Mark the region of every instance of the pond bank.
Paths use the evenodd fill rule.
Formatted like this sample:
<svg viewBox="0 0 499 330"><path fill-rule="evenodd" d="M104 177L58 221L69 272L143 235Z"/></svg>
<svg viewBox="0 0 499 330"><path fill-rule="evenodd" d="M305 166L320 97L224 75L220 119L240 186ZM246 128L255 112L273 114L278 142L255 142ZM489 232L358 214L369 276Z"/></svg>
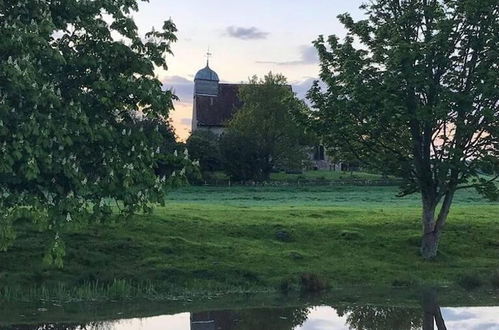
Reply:
<svg viewBox="0 0 499 330"><path fill-rule="evenodd" d="M497 297L490 292L478 291L471 295L463 291L450 290L445 288L416 290L398 289L367 288L363 290L335 290L319 295L297 295L267 294L225 295L211 298L203 297L191 300L169 300L161 301L139 300L128 302L82 303L55 304L50 302L6 304L0 304L0 328L10 326L9 329L18 329L12 325L19 325L21 329L28 329L31 324L33 329L48 328L39 325L59 324L64 325L66 329L73 329L70 325L92 324L92 329L101 329L97 326L102 325L102 329L110 329L109 325L121 323L115 320L126 319L139 319L143 328L148 319L164 315L177 315L189 312L191 322L199 320L216 320L220 321L224 319L239 320L244 323L249 322L258 322L261 326L257 327L253 324L251 329L276 328L273 322L293 321L293 316L302 316L294 326L302 324L318 306L334 308L328 311L329 316L361 313L357 316L363 316L365 322L386 322L383 329L401 329L400 320L405 319L418 324L422 321L422 310L430 305L445 307L497 306L499 309ZM163 329L172 324L163 318ZM283 322L283 329L291 329L289 324Z"/></svg>
<svg viewBox="0 0 499 330"><path fill-rule="evenodd" d="M486 202L465 191L458 196L443 235L439 258L430 262L422 260L418 253L420 236L419 203L416 198L395 199L396 188L386 187L309 187L305 189L255 188L234 188L230 189L193 187L173 193L166 207L156 209L152 215L138 215L127 220L111 219L105 224L76 224L62 235L67 248L64 269L54 269L43 264L43 255L50 237L25 221L16 224L18 236L14 246L7 253L0 253L0 299L12 301L48 299L71 300L92 300L127 299L135 297L177 297L208 293L283 292L314 291L318 289L366 286L381 287L419 287L425 285L477 288L492 288L498 285L499 226L498 222L499 204Z"/></svg>

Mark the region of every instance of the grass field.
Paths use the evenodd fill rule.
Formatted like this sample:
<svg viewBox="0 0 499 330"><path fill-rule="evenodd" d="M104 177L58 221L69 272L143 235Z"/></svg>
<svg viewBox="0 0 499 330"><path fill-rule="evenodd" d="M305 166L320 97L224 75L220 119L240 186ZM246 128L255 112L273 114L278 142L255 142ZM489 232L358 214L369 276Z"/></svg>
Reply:
<svg viewBox="0 0 499 330"><path fill-rule="evenodd" d="M76 226L64 234L67 254L64 269L56 270L43 265L42 258L47 236L26 223L18 223L18 238L14 247L6 253L0 253L0 293L6 299L34 298L44 296L94 298L100 294L117 298L135 295L161 296L190 293L298 289L304 275L334 288L426 285L451 286L471 276L478 280L478 285L490 287L493 274L499 267L499 204L485 201L471 191L463 191L458 194L443 235L439 258L430 262L423 261L418 254L420 231L420 207L418 196L396 198L396 187L325 187L187 187L170 194L167 207L155 209L153 215L137 215L130 219L95 225Z"/></svg>

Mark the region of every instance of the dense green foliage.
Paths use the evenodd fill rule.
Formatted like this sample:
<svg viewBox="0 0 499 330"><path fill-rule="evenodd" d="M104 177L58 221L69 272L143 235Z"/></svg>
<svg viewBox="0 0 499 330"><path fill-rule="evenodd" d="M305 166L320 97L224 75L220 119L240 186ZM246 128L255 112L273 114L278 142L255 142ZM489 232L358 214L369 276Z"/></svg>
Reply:
<svg viewBox="0 0 499 330"><path fill-rule="evenodd" d="M65 284L67 288L91 287L97 282L117 291L127 283L152 294L217 291L275 289L285 284L297 286L301 274L315 274L333 288L357 286L384 286L399 285L416 286L420 284L453 285L464 275L473 275L481 278L484 286L490 286L490 278L497 266L499 228L497 220L498 204L488 202L468 190L459 191L444 240L441 256L429 264L418 257L418 211L420 203L415 196L396 198L397 187L322 187L310 186L301 188L285 187L187 187L169 194L168 208L155 208L153 215L136 215L124 224L111 218L103 225L72 224L65 232L67 257L64 270L49 269L41 261L42 249L49 235L20 220L16 223L20 236L8 254L0 254L0 292L9 292L21 287L27 290L33 286L55 288ZM289 240L280 240L276 234L281 231L289 234Z"/></svg>
<svg viewBox="0 0 499 330"><path fill-rule="evenodd" d="M142 118L130 124L130 129L135 130L143 131L146 136L159 136L156 157L156 162L153 168L155 174L161 178L171 177L174 172L179 173L181 172L190 177L197 174L197 169L189 160L189 154L186 150L185 144L176 140L176 135L170 120L165 121L163 118ZM178 176L175 181L172 177L169 182L179 183L184 181L184 176Z"/></svg>
<svg viewBox="0 0 499 330"><path fill-rule="evenodd" d="M161 30L140 35L130 13L137 10L137 0L117 1L51 1L27 0L17 1L0 1L0 145L0 250L5 250L16 236L9 223L22 212L30 212L35 219L51 232L51 237L45 239L52 244L46 260L60 265L64 251L60 234L64 225L92 213L91 219L106 218L111 211L106 199L110 198L120 200L124 213L149 209L149 202L162 202L167 179L155 175L165 136L159 132L159 122L151 131L149 122L140 120L144 117L159 121L168 115L174 96L170 91L163 91L154 71L155 67L166 67L164 54L170 53L171 42L175 41L175 25L170 21L165 22Z"/></svg>
<svg viewBox="0 0 499 330"><path fill-rule="evenodd" d="M306 158L307 139L303 129L294 120L290 113L298 111L306 106L294 94L283 75L269 73L262 79L254 77L240 89L240 96L243 106L229 122L226 130L221 139L221 150L224 161L224 169L231 178L237 180L251 180L260 181L267 180L272 170L276 168L295 169L301 169Z"/></svg>
<svg viewBox="0 0 499 330"><path fill-rule="evenodd" d="M222 162L219 144L219 137L211 131L197 130L190 135L186 142L186 146L192 159L199 161L200 170L205 173L208 172L218 171L222 170Z"/></svg>
<svg viewBox="0 0 499 330"><path fill-rule="evenodd" d="M446 221L456 190L471 186L492 199L497 199L499 195L494 179L486 180L480 177L480 170L486 168L489 173L499 174L499 57L497 51L499 40L499 3L495 0L449 0L445 1L399 0L378 0L364 6L368 13L367 19L356 22L347 14L338 16L349 32L343 42L333 35L326 39L322 36L315 42L321 61L321 79L328 87L323 91L317 82L308 94L314 106L305 116L309 127L323 138L330 150L347 159L357 158L370 168L402 177L404 182L402 194L420 192L423 203L423 238L421 250L424 257L431 258L436 256L441 231Z"/></svg>

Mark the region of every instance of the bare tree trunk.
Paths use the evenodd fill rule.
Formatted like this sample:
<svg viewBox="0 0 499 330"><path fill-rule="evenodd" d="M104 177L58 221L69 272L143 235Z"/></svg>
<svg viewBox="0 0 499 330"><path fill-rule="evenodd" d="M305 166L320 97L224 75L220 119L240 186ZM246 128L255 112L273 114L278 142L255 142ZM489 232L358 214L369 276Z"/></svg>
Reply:
<svg viewBox="0 0 499 330"><path fill-rule="evenodd" d="M455 190L451 189L446 194L437 218L435 220L435 213L437 201L423 198L423 213L422 217L423 229L423 234L421 246L421 253L424 259L431 259L436 257L438 252L438 246L442 230L448 216L453 199Z"/></svg>
<svg viewBox="0 0 499 330"><path fill-rule="evenodd" d="M422 218L423 230L423 234L421 246L421 255L426 259L430 259L436 257L438 249L439 233L435 231L436 220L435 219L435 202L427 199L423 199L423 211Z"/></svg>

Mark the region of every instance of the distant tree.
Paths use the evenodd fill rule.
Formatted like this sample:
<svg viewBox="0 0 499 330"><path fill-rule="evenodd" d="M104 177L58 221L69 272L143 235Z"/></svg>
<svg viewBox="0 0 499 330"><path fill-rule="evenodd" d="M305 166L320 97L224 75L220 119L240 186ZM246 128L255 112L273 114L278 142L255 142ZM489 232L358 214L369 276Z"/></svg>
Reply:
<svg viewBox="0 0 499 330"><path fill-rule="evenodd" d="M6 250L16 236L11 223L19 210L29 211L54 234L45 261L61 266L64 253L62 237L64 225L91 214L93 220L108 215L111 211L106 199L120 200L124 213L150 209L151 202L162 202L169 178L156 176L156 171L164 141L158 124L151 130L135 124L138 116L159 120L168 116L174 97L171 91L163 91L154 71L155 67L166 68L165 55L169 53L171 44L175 39L176 26L170 21L165 22L161 30L140 36L130 13L138 9L137 1L71 1L0 1L0 152L0 250Z"/></svg>
<svg viewBox="0 0 499 330"><path fill-rule="evenodd" d="M310 128L318 133L329 147L339 151L348 158L355 157L371 168L402 177L405 181L400 195L419 192L422 198L423 212L422 218L423 232L421 251L423 258L432 258L437 255L438 243L456 191L468 187L473 187L490 198L497 199L497 187L494 182L499 172L499 57L497 49L499 42L499 3L495 0L378 0L361 7L368 10L368 19L356 22L347 14L338 16L349 32L343 43L334 35L325 40L322 36L314 43L320 54L321 66L320 78L328 88L322 91L317 82L308 94L314 106L304 117ZM494 173L494 177L486 179L479 176L480 166Z"/></svg>
<svg viewBox="0 0 499 330"><path fill-rule="evenodd" d="M303 128L302 129L290 114L307 106L295 96L285 77L279 74L268 73L262 80L255 77L251 78L248 84L241 87L240 96L243 106L229 122L226 131L221 140L221 150L224 158L226 171L232 178L242 180L255 180L260 181L268 179L272 169L277 168L297 169L302 167L302 162L307 158L306 151L307 138Z"/></svg>
<svg viewBox="0 0 499 330"><path fill-rule="evenodd" d="M200 168L202 172L210 172L222 170L222 163L219 144L219 137L215 134L213 132L201 130L195 130L189 137L186 142L186 146L192 159L198 160L200 164Z"/></svg>

